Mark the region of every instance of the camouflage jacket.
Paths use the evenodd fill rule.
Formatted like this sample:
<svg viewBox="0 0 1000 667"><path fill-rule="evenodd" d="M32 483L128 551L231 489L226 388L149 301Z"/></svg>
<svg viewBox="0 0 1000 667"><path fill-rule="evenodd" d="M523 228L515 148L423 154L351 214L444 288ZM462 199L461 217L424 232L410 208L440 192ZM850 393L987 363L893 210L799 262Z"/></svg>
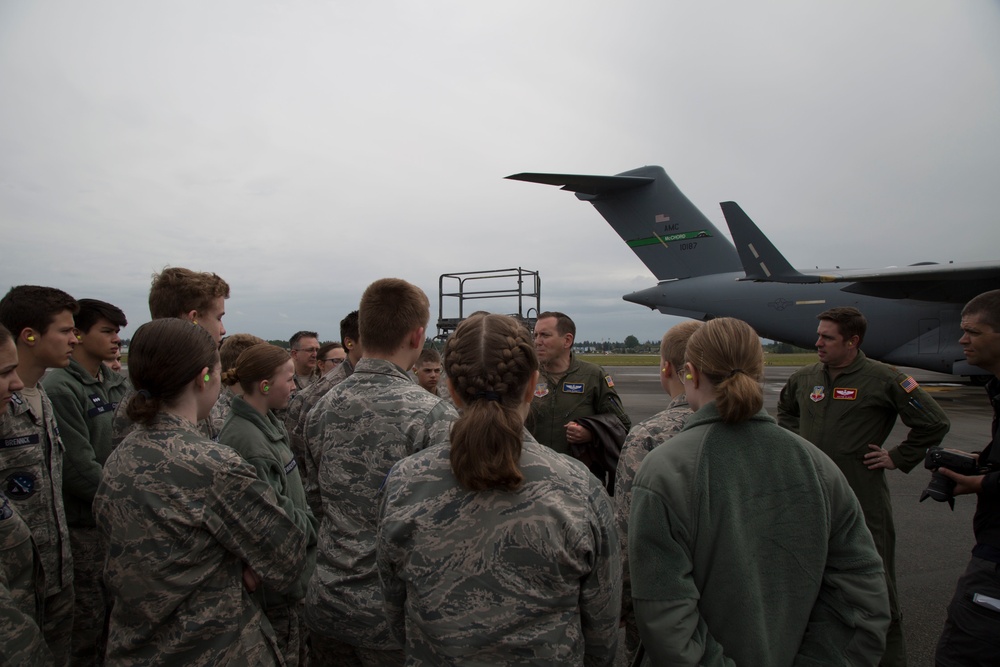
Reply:
<svg viewBox="0 0 1000 667"><path fill-rule="evenodd" d="M0 418L0 479L3 491L29 527L40 556L45 579L46 598L73 584L73 566L62 489L62 470L64 449L55 420L52 406L43 388L38 386L42 404L42 415L35 415L28 401L15 392L10 406Z"/></svg>
<svg viewBox="0 0 1000 667"><path fill-rule="evenodd" d="M236 396L231 387L223 386L221 390L218 398L211 411L209 418L215 433L220 434L223 427L229 415L234 397Z"/></svg>
<svg viewBox="0 0 1000 667"><path fill-rule="evenodd" d="M389 473L379 497L378 564L391 630L405 645L408 664L571 665L613 665L617 649L621 584L620 555L611 502L602 485L581 463L536 443L526 431L520 462L525 483L516 491L469 491L460 486L451 471L447 442L402 460Z"/></svg>
<svg viewBox="0 0 1000 667"><path fill-rule="evenodd" d="M692 412L687 402L686 396L682 394L672 400L666 409L632 428L626 439L621 452L616 473L616 486L614 500L616 525L622 553L623 586L622 612L627 621L633 623L632 616L631 584L627 558L628 540L628 522L631 503L633 482L641 464L647 454L659 445L664 443L681 430L687 418Z"/></svg>
<svg viewBox="0 0 1000 667"><path fill-rule="evenodd" d="M233 449L207 440L196 425L170 413L161 413L149 427L138 426L109 457L93 508L107 551L105 578L112 606L106 657L108 665L261 665L280 664L273 631L242 581L246 565L276 590L286 590L296 583L306 563L306 536L278 506L274 492Z"/></svg>
<svg viewBox="0 0 1000 667"><path fill-rule="evenodd" d="M266 581L258 592L266 608L290 604L303 598L308 580L314 570L318 522L308 507L297 464L288 447L285 429L271 412L265 417L241 397L237 396L232 401L230 415L220 433L219 442L236 450L244 460L253 465L259 478L269 484L275 492L281 508L307 536L307 556L308 564L298 582L286 595L273 590Z"/></svg>
<svg viewBox="0 0 1000 667"><path fill-rule="evenodd" d="M376 494L390 468L399 460L432 444L444 441L457 414L454 408L412 382L401 368L386 360L363 358L352 376L331 390L313 410L306 436L322 447L319 482L324 510L320 531L316 570L306 596L306 621L310 628L322 634L356 646L377 649L400 648L389 633L375 561L376 516Z"/></svg>
<svg viewBox="0 0 1000 667"><path fill-rule="evenodd" d="M323 516L318 483L318 471L321 452L316 448L311 450L305 436L309 413L331 389L351 375L354 369L349 360L345 359L342 363L308 387L291 398L285 416L285 425L289 440L289 446L299 466L308 504L313 513L318 519Z"/></svg>
<svg viewBox="0 0 1000 667"><path fill-rule="evenodd" d="M53 658L44 640L40 626L43 593L42 588L42 575L31 538L30 529L0 490L0 665L21 665L33 667L53 664Z"/></svg>
<svg viewBox="0 0 1000 667"><path fill-rule="evenodd" d="M140 427L127 416L127 406L135 392L133 388L121 400L115 409L112 424L112 447L116 448L129 434ZM199 421L197 425L200 432L207 438L217 442L219 430L216 426L216 420L213 405L213 412L209 418Z"/></svg>

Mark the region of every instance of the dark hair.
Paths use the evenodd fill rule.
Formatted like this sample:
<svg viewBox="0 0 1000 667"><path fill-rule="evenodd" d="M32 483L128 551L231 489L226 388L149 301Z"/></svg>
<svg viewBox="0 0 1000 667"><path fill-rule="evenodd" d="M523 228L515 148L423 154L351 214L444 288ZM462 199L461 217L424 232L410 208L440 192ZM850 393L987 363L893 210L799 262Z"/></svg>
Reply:
<svg viewBox="0 0 1000 667"><path fill-rule="evenodd" d="M521 407L527 385L538 364L530 333L512 318L501 315L477 315L465 319L448 339L445 352L447 374L464 407L450 431L450 462L453 473L463 487L476 491L494 488L513 490L521 485L523 478L519 465L522 446L523 422Z"/></svg>
<svg viewBox="0 0 1000 667"><path fill-rule="evenodd" d="M575 324L569 316L561 312L555 311L546 311L541 313L537 316L536 321L547 318L554 318L557 320L556 325L556 331L561 336L568 334L572 334L575 339L576 333L576 329Z"/></svg>
<svg viewBox="0 0 1000 667"><path fill-rule="evenodd" d="M763 390L760 383L763 373L763 351L759 336L746 322L733 318L717 318L706 323L691 335L686 348L686 360L714 384L715 403L721 417L725 423L737 423L747 421L763 407Z"/></svg>
<svg viewBox="0 0 1000 667"><path fill-rule="evenodd" d="M13 336L7 328L0 324L0 346L6 343L9 341L13 342Z"/></svg>
<svg viewBox="0 0 1000 667"><path fill-rule="evenodd" d="M299 331L292 335L289 341L289 345L290 349L297 350L296 346L302 338L314 338L318 339L318 333L311 331Z"/></svg>
<svg viewBox="0 0 1000 667"><path fill-rule="evenodd" d="M404 280L393 278L386 278L375 281L367 287L362 297L359 312L359 327L362 344L365 350L375 353L389 354L395 352L409 333L416 329L427 325L430 317L429 301L425 293L419 288Z"/></svg>
<svg viewBox="0 0 1000 667"><path fill-rule="evenodd" d="M341 341L344 342L349 338L356 343L360 340L359 327L359 312L356 310L350 313L341 320L340 325L340 331Z"/></svg>
<svg viewBox="0 0 1000 667"><path fill-rule="evenodd" d="M85 333L87 332L102 318L119 327L127 327L127 320L122 310L110 303L94 299L85 298L78 300L79 311L75 316L75 327Z"/></svg>
<svg viewBox="0 0 1000 667"><path fill-rule="evenodd" d="M962 317L977 315L981 318L983 323L991 327L994 332L1000 333L1000 290L991 290L975 297L966 304L961 313Z"/></svg>
<svg viewBox="0 0 1000 667"><path fill-rule="evenodd" d="M183 392L186 386L206 368L213 369L219 358L216 342L204 328L181 319L173 318L155 319L139 327L132 337L128 362L130 379L137 393L133 394L127 406L127 415L134 422L149 424L164 407L172 405Z"/></svg>
<svg viewBox="0 0 1000 667"><path fill-rule="evenodd" d="M153 275L148 301L151 317L155 319L173 317L181 317L193 310L202 315L212 306L212 301L220 297L229 298L229 285L215 273L196 272L180 267L171 267Z"/></svg>
<svg viewBox="0 0 1000 667"><path fill-rule="evenodd" d="M266 342L262 339L254 335L246 333L240 333L226 337L222 342L220 349L220 358L223 372L230 370L236 366L237 360L242 352L251 347Z"/></svg>
<svg viewBox="0 0 1000 667"><path fill-rule="evenodd" d="M240 354L235 367L224 371L222 380L228 387L239 383L242 389L248 394L253 394L255 384L261 380L270 379L278 368L290 360L290 354L285 350L277 346L265 342L249 347Z"/></svg>
<svg viewBox="0 0 1000 667"><path fill-rule="evenodd" d="M419 366L428 363L441 363L441 357L437 350L430 348L424 348L420 353L416 365Z"/></svg>
<svg viewBox="0 0 1000 667"><path fill-rule="evenodd" d="M837 326L840 334L844 339L849 339L858 335L858 347L862 344L867 328L867 321L863 314L857 309L853 307L836 307L820 313L817 317L818 320L826 320L834 322Z"/></svg>
<svg viewBox="0 0 1000 667"><path fill-rule="evenodd" d="M15 340L25 328L31 328L41 335L45 334L57 315L68 309L74 316L80 310L77 301L64 291L55 288L30 285L19 285L11 288L0 301L0 323L8 329Z"/></svg>
<svg viewBox="0 0 1000 667"><path fill-rule="evenodd" d="M337 349L343 349L344 346L339 342L329 342L324 344L319 347L317 354L318 359L322 360L327 353L332 350Z"/></svg>

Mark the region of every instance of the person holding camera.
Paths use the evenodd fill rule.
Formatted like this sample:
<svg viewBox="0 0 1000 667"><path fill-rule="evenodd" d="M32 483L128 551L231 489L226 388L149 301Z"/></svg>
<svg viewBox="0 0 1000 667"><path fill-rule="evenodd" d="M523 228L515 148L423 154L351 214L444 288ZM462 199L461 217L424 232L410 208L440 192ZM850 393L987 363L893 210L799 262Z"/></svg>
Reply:
<svg viewBox="0 0 1000 667"><path fill-rule="evenodd" d="M981 665L995 665L1000 651L1000 448L997 444L998 421L1000 417L1000 290L992 290L974 298L963 308L961 324L963 333L960 342L968 362L993 374L986 387L994 412L990 443L978 456L979 465L990 470L984 474L962 475L942 466L937 470L955 482L954 495L975 493L978 497L973 526L976 541L967 570L958 581L955 594L949 606L945 626L937 647L936 662L939 667Z"/></svg>

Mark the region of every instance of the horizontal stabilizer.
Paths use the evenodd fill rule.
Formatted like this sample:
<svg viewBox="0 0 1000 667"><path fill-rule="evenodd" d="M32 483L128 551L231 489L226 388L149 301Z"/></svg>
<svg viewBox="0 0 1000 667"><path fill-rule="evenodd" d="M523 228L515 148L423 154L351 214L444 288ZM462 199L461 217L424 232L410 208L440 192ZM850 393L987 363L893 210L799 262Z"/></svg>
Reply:
<svg viewBox="0 0 1000 667"><path fill-rule="evenodd" d="M817 282L816 276L805 276L794 269L773 244L741 208L737 203L729 201L720 204L748 280L792 283L807 282Z"/></svg>
<svg viewBox="0 0 1000 667"><path fill-rule="evenodd" d="M559 186L564 190L587 195L599 196L615 194L652 183L655 179L646 177L589 175L534 173L521 173L506 177L507 179Z"/></svg>

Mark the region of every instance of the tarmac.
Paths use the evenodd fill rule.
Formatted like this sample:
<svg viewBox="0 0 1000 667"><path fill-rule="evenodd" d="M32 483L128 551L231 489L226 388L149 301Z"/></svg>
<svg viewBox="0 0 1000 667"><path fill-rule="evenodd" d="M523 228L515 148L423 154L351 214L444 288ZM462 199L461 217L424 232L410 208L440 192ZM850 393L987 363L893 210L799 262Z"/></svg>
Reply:
<svg viewBox="0 0 1000 667"><path fill-rule="evenodd" d="M947 504L928 500L919 504L919 496L930 480L931 473L920 465L906 475L897 470L887 472L892 499L897 538L896 552L897 576L909 667L932 667L934 652L957 580L967 566L974 541L971 523L977 499L972 496L957 497L954 512ZM969 451L979 451L989 442L992 413L984 388L969 385L963 378L915 369L906 369L942 406L951 421L951 429L942 446ZM612 367L605 368L611 373L626 411L635 425L665 408L669 400L660 387L657 367ZM775 415L778 394L795 367L765 367L765 409ZM885 446L890 448L904 439L907 428L898 421Z"/></svg>

